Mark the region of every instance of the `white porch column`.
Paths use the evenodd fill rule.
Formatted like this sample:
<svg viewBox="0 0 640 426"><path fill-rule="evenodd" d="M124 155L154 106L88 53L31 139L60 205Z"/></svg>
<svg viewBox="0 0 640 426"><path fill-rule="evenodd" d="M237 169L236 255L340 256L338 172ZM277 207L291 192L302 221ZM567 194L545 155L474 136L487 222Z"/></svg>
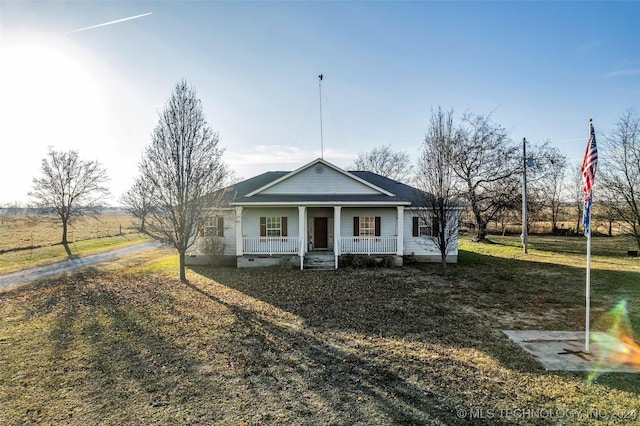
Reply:
<svg viewBox="0 0 640 426"><path fill-rule="evenodd" d="M403 256L403 250L404 242L403 244L404 222L404 206L397 206L397 256Z"/></svg>
<svg viewBox="0 0 640 426"><path fill-rule="evenodd" d="M243 245L242 222L242 217L243 207L237 206L235 210L235 220L236 242L236 256L243 256Z"/></svg>
<svg viewBox="0 0 640 426"><path fill-rule="evenodd" d="M339 268L338 267L338 259L341 252L340 242L341 214L341 206L334 206L334 241L333 248L334 246L335 265L335 269Z"/></svg>
<svg viewBox="0 0 640 426"><path fill-rule="evenodd" d="M306 218L306 206L298 206L299 214L299 227L299 249L300 265L300 269L303 270L304 268L304 256L306 252L306 245L307 247L306 238L307 233Z"/></svg>

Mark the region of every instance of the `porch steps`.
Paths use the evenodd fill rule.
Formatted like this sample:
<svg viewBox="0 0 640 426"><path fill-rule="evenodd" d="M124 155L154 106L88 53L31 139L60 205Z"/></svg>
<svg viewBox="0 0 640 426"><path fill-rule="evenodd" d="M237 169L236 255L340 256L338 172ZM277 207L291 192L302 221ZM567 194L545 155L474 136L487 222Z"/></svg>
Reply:
<svg viewBox="0 0 640 426"><path fill-rule="evenodd" d="M330 270L335 269L335 260L333 252L309 252L305 254L303 266L305 270Z"/></svg>

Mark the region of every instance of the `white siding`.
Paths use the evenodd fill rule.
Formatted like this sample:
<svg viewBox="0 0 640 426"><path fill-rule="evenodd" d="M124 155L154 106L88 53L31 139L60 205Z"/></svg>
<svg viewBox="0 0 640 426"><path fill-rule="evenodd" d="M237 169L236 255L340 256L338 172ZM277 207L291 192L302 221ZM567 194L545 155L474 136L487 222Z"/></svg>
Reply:
<svg viewBox="0 0 640 426"><path fill-rule="evenodd" d="M242 216L242 237L260 237L260 217L278 217L287 216L287 236L299 236L298 212L298 208L269 208L266 207L262 208L244 208Z"/></svg>
<svg viewBox="0 0 640 426"><path fill-rule="evenodd" d="M224 219L224 247L223 254L227 255L236 256L236 242L235 238L236 234L235 219L235 210L225 210L222 215Z"/></svg>
<svg viewBox="0 0 640 426"><path fill-rule="evenodd" d="M440 256L440 251L431 240L423 237L413 237L413 217L417 216L416 211L414 210L405 209L404 218L404 254L409 255L413 254L422 256L423 255ZM457 241L456 240L455 249L450 251L449 255L458 255ZM457 223L452 225L457 227Z"/></svg>
<svg viewBox="0 0 640 426"><path fill-rule="evenodd" d="M223 225L224 229L223 234L223 243L224 243L222 255L236 256L235 245L235 236L236 232L235 225L235 210L231 209L225 209L223 210L212 211L208 214L212 217L217 216L223 216ZM207 245L204 239L197 236L194 244L188 252L189 255L200 255L207 254Z"/></svg>
<svg viewBox="0 0 640 426"><path fill-rule="evenodd" d="M324 166L324 171L317 174L314 165L281 182L259 193L264 194L378 194L380 192L362 183L331 168Z"/></svg>
<svg viewBox="0 0 640 426"><path fill-rule="evenodd" d="M377 216L381 216L381 236L397 236L397 211L396 207L390 208L351 208L343 207L341 210L341 223L340 230L341 236L353 236L353 217Z"/></svg>

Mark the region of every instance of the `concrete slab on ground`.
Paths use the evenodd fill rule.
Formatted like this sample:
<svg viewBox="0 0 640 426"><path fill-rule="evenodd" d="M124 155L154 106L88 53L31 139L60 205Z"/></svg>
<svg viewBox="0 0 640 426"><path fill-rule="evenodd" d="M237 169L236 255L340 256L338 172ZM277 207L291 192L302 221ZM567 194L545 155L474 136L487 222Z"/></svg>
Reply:
<svg viewBox="0 0 640 426"><path fill-rule="evenodd" d="M615 337L603 332L590 332L589 353L584 353L585 332L569 331L518 330L502 330L508 337L536 359L547 371L582 371L640 373L640 362L632 362L624 361L634 357L638 361L638 349L627 345Z"/></svg>

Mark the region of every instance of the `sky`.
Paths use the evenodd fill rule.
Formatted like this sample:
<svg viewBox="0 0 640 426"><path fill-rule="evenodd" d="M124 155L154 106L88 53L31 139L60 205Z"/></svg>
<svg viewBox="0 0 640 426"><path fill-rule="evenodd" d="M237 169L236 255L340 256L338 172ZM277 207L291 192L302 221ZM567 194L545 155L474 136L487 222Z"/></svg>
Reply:
<svg viewBox="0 0 640 426"><path fill-rule="evenodd" d="M580 163L586 147L589 118L593 118L597 135L605 137L625 110L640 107L640 2L578 2L286 1L0 1L0 204L25 201L50 146L57 150L77 150L84 160L98 160L109 170L112 206L138 175L138 164L161 112L178 80L186 79L196 90L210 125L219 134L220 146L226 150L223 158L239 178L248 178L269 170L293 170L321 156L340 167L348 166L361 153L386 144L417 159L432 109L444 108L459 118L465 113L491 115L493 121L507 129L513 141L551 142L574 164ZM324 74L320 91L318 74ZM322 107L322 133L320 126L320 103Z"/></svg>

